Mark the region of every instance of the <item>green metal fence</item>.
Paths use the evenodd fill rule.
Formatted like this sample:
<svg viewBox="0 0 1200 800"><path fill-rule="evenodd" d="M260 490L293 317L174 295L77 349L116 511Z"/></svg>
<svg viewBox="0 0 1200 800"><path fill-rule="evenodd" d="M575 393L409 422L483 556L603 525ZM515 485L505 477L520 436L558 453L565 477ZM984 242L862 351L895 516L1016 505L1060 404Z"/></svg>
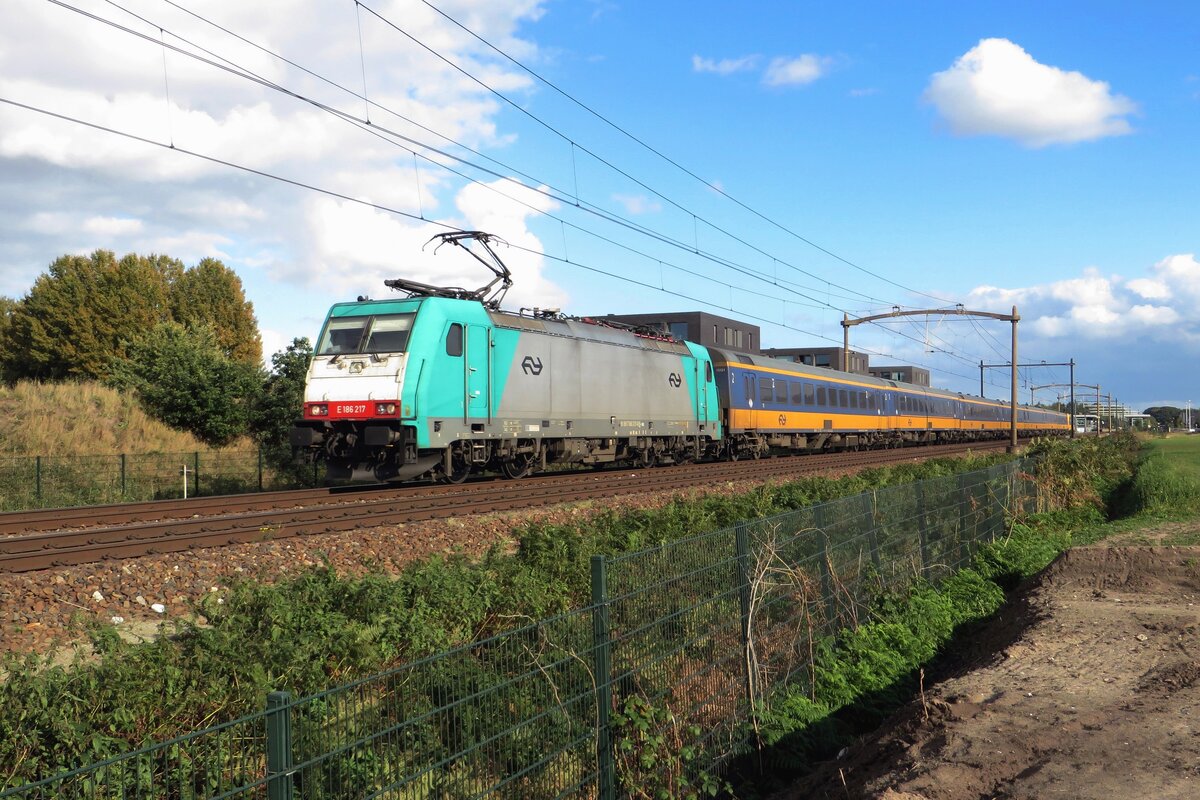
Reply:
<svg viewBox="0 0 1200 800"><path fill-rule="evenodd" d="M1 794L0 798L133 798L160 799L245 798L328 800L371 798L616 798L631 788L661 788L669 797L701 783L753 743L751 717L783 684L813 681L813 650L821 639L860 623L869 598L882 588L899 588L917 578L938 579L965 565L979 545L1004 532L1007 514L1030 509L1037 489L1019 461L981 471L865 493L618 557L596 556L592 565L593 605L303 699L273 692L261 713Z"/></svg>
<svg viewBox="0 0 1200 800"><path fill-rule="evenodd" d="M0 456L0 511L92 505L183 497L185 480L188 496L210 495L292 488L315 485L319 478L312 465L293 464L290 449L261 448L244 451L207 451L99 456Z"/></svg>

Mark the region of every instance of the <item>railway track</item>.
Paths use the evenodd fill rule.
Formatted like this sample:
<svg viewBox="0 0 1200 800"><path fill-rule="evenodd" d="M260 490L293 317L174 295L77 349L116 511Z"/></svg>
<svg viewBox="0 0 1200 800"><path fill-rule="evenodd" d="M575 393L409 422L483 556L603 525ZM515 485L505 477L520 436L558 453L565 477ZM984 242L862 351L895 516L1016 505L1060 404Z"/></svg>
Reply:
<svg viewBox="0 0 1200 800"><path fill-rule="evenodd" d="M559 473L515 481L483 481L454 486L376 487L300 490L240 496L226 496L0 514L0 572L23 572L98 561L360 529L424 520L541 506L594 498L689 488L705 483L776 477L886 464L931 457L1004 448L1004 442L856 452L644 469Z"/></svg>

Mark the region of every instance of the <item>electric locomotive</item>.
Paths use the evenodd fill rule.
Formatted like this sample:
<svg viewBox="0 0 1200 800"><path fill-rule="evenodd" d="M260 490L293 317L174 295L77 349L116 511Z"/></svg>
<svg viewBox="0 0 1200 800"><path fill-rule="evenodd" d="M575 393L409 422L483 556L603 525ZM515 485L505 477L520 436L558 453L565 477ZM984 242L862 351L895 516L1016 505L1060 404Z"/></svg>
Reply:
<svg viewBox="0 0 1200 800"><path fill-rule="evenodd" d="M492 469L514 479L553 463L649 465L690 461L717 453L722 436L720 410L712 361L705 347L655 334L560 317L555 311L516 314L500 311L499 303L512 278L490 245L496 238L483 232L454 232L433 238L464 248L497 276L478 290L436 287L398 278L385 283L410 295L407 299L338 303L331 308L317 343L306 381L303 416L291 429L291 444L325 459L328 479L404 480L426 476L459 483L475 470Z"/></svg>

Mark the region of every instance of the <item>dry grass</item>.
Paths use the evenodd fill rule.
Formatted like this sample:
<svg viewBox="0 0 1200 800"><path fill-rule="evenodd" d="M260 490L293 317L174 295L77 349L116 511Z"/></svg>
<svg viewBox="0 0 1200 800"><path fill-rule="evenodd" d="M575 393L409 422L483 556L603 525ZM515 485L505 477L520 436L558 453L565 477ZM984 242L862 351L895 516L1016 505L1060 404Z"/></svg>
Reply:
<svg viewBox="0 0 1200 800"><path fill-rule="evenodd" d="M133 396L94 382L41 383L22 382L12 387L0 385L0 418L5 422L0 428L0 454L20 456L91 456L95 455L173 453L212 450L190 434L173 429L146 415ZM248 441L241 440L220 451L245 451L253 447Z"/></svg>

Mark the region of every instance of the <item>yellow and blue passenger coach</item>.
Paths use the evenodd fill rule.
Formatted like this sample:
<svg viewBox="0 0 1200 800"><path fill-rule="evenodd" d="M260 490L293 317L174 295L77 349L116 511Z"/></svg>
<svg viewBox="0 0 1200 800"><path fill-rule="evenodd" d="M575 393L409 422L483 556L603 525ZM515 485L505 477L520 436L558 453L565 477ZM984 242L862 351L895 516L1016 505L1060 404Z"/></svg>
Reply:
<svg viewBox="0 0 1200 800"><path fill-rule="evenodd" d="M806 366L787 361L709 348L717 378L717 387L724 419L726 457L760 457L775 448L803 451L866 447L902 446L906 443L958 442L1002 438L1010 431L1010 405L1002 402L866 376ZM1070 430L1067 415L1050 410L1018 406L1018 430L1022 436L1054 434Z"/></svg>

